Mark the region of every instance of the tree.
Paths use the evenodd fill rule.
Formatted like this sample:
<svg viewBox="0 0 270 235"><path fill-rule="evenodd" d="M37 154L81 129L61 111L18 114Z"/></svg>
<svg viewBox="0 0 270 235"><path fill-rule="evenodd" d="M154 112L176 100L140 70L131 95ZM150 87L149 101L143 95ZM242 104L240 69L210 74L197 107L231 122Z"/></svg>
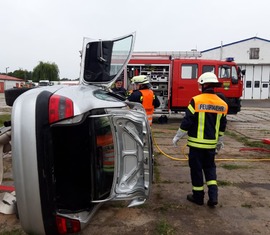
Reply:
<svg viewBox="0 0 270 235"><path fill-rule="evenodd" d="M58 66L54 63L48 63L50 62L45 63L40 61L38 65L33 69L33 74L32 79L34 82L38 82L41 80L58 81L59 81L59 71Z"/></svg>
<svg viewBox="0 0 270 235"><path fill-rule="evenodd" d="M31 80L32 74L32 72L28 72L27 70L18 69L20 70L16 70L13 72L8 74L8 75L18 78L22 79L26 81L27 80Z"/></svg>

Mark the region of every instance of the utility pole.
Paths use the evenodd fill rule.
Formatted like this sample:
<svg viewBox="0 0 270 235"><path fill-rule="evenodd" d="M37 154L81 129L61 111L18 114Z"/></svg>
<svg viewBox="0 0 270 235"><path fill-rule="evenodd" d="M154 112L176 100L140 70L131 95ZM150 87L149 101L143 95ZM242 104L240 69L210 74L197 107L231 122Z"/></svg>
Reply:
<svg viewBox="0 0 270 235"><path fill-rule="evenodd" d="M6 75L7 75L9 67L6 67Z"/></svg>

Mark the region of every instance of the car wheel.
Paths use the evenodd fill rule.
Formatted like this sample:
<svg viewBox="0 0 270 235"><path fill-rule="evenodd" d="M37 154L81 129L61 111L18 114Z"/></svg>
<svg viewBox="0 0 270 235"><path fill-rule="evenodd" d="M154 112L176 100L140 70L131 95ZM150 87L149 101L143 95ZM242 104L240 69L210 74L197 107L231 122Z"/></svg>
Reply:
<svg viewBox="0 0 270 235"><path fill-rule="evenodd" d="M22 87L24 88L13 88L5 90L5 100L7 105L9 106L13 106L14 101L23 93L33 88Z"/></svg>

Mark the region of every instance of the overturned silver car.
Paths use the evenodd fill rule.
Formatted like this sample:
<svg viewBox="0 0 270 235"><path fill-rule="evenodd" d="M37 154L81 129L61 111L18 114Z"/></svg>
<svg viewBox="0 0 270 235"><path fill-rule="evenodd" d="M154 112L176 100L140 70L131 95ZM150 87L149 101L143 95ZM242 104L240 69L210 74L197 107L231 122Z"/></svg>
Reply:
<svg viewBox="0 0 270 235"><path fill-rule="evenodd" d="M104 41L85 38L83 45L80 80L80 85L73 86L57 85L31 89L21 95L15 100L12 110L12 154L18 212L22 227L29 234L61 234L76 233L83 229L100 206L107 201L122 200L130 200L129 207L143 204L149 195L152 181L153 167L153 154L151 133L145 112L141 104L131 103L112 93L108 89L120 75L129 60L132 52L135 34L131 34L117 39Z"/></svg>

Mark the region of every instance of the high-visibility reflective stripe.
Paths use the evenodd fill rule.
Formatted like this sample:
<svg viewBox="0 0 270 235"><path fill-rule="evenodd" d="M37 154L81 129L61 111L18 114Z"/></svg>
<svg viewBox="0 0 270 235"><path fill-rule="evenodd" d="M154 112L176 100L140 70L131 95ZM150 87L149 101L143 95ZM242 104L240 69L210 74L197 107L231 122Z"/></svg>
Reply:
<svg viewBox="0 0 270 235"><path fill-rule="evenodd" d="M203 139L192 137L188 137L188 140L194 142L206 144L216 144L217 142L217 140L213 139Z"/></svg>
<svg viewBox="0 0 270 235"><path fill-rule="evenodd" d="M211 181L207 181L206 183L208 186L213 185L217 185L217 181L215 180L209 180Z"/></svg>
<svg viewBox="0 0 270 235"><path fill-rule="evenodd" d="M195 112L195 111L191 104L190 105L189 103L188 108L193 115Z"/></svg>
<svg viewBox="0 0 270 235"><path fill-rule="evenodd" d="M195 191L203 191L204 189L204 187L203 186L199 187L194 186L191 188Z"/></svg>
<svg viewBox="0 0 270 235"><path fill-rule="evenodd" d="M178 129L181 131L187 133L187 131L180 128Z"/></svg>
<svg viewBox="0 0 270 235"><path fill-rule="evenodd" d="M187 145L191 147L193 147L205 149L215 149L216 148L216 144L212 145L206 144L202 144L190 142L188 141Z"/></svg>
<svg viewBox="0 0 270 235"><path fill-rule="evenodd" d="M112 134L111 133L106 135L97 136L97 146L100 146L102 150L102 154L103 160L102 158L103 171L106 172L113 172L114 170L114 147Z"/></svg>
<svg viewBox="0 0 270 235"><path fill-rule="evenodd" d="M224 134L224 132L220 131L219 134L219 136L223 136Z"/></svg>
<svg viewBox="0 0 270 235"><path fill-rule="evenodd" d="M148 121L151 126L152 124L153 116L154 115L150 114L148 116L147 114Z"/></svg>
<svg viewBox="0 0 270 235"><path fill-rule="evenodd" d="M220 120L222 116L222 114L217 114L216 123L215 128L216 132L215 130L216 135L216 139L218 139L219 133L220 124Z"/></svg>
<svg viewBox="0 0 270 235"><path fill-rule="evenodd" d="M198 127L197 134L197 138L203 140L204 136L204 132L205 120L205 114L204 112L200 112L198 115Z"/></svg>
<svg viewBox="0 0 270 235"><path fill-rule="evenodd" d="M103 152L103 171L106 172L113 172L114 170L114 150L110 148L114 147L112 145L102 146Z"/></svg>

